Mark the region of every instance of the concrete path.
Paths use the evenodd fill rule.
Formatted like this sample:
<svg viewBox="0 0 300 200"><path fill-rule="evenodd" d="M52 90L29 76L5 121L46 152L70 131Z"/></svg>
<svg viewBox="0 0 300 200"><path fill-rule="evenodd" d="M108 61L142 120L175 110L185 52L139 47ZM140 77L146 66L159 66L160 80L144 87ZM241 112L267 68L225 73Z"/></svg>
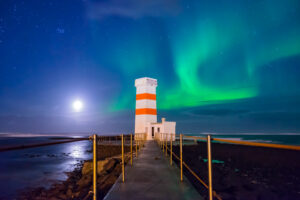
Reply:
<svg viewBox="0 0 300 200"><path fill-rule="evenodd" d="M122 182L122 176L119 177L117 181L108 193L104 199L107 200L116 200L125 199L131 200L138 199L136 200L159 199L170 199L174 200L181 199L203 199L185 177L183 182L180 182L180 171L174 163L171 167L169 161L169 157L164 156L157 144L153 141L148 141L143 149L139 153L137 158L133 160L133 166L127 163L125 170L125 183Z"/></svg>

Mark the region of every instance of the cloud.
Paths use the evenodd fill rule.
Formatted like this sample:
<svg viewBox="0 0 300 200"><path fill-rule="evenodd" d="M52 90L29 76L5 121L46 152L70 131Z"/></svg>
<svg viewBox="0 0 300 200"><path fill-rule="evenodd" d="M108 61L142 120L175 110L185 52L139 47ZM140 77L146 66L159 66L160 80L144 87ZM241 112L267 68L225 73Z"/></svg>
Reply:
<svg viewBox="0 0 300 200"><path fill-rule="evenodd" d="M145 17L155 17L172 16L176 15L179 11L179 6L177 0L113 0L106 2L88 2L88 17L92 19L102 19L106 17L115 16L127 17L128 18L137 19Z"/></svg>

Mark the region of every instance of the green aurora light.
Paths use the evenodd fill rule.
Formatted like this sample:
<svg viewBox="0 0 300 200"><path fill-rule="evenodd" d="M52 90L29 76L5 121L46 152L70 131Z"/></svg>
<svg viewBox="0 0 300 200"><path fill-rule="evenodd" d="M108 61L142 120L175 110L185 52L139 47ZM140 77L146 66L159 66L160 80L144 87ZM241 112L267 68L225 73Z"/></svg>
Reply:
<svg viewBox="0 0 300 200"><path fill-rule="evenodd" d="M294 19L300 19L299 8L299 2L291 0L287 1L236 1L232 2L198 1L192 0L179 2L181 9L175 16L143 17L136 19L127 19L117 20L112 17L108 20L96 22L99 29L104 28L111 39L98 39L99 59L103 65L107 65L120 72L126 85L122 85L115 93L115 98L110 108L112 110L132 109L134 105L134 79L144 76L157 78L159 83L158 90L158 109L169 109L216 104L261 96L262 71L268 64L291 57L300 55L300 21ZM109 23L117 26L119 30L108 28ZM99 38L100 31L95 31L95 35ZM298 96L299 90L293 92ZM285 70L284 65L279 70Z"/></svg>

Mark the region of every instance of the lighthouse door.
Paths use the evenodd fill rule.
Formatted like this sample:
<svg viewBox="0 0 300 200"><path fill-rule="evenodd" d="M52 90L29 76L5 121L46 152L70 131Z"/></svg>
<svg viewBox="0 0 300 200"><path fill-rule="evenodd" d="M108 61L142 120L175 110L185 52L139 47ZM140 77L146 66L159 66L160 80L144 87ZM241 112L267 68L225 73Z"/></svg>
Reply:
<svg viewBox="0 0 300 200"><path fill-rule="evenodd" d="M152 127L152 139L154 136L154 127Z"/></svg>

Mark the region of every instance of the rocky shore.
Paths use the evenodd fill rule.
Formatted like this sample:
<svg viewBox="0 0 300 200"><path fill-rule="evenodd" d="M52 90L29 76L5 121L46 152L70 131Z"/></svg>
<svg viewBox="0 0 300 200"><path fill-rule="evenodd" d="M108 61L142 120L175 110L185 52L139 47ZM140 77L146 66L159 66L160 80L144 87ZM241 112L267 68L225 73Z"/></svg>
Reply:
<svg viewBox="0 0 300 200"><path fill-rule="evenodd" d="M221 196L223 200L248 200L270 199L275 200L279 199L290 200L300 199L300 151L247 146L230 144L212 143L213 172L213 186L215 191ZM193 171L197 173L201 179L207 183L207 148L206 143L200 142L197 145L183 146L183 159ZM207 198L207 189L202 185L185 169L184 173L201 194L203 196ZM174 150L179 156L179 148L175 146Z"/></svg>
<svg viewBox="0 0 300 200"><path fill-rule="evenodd" d="M92 190L92 160L88 160L90 161L85 161L78 164L74 171L68 173L68 178L66 181L57 183L53 185L48 189L42 187L29 189L20 193L17 199L22 200L59 200L74 199L78 200L87 199L92 199L88 192ZM98 199L103 199L103 198L117 179L121 173L121 147L118 145L98 145L97 148L98 149L97 154L97 179ZM125 153L127 153L125 159L125 163L130 159L129 155L130 147L125 147Z"/></svg>

